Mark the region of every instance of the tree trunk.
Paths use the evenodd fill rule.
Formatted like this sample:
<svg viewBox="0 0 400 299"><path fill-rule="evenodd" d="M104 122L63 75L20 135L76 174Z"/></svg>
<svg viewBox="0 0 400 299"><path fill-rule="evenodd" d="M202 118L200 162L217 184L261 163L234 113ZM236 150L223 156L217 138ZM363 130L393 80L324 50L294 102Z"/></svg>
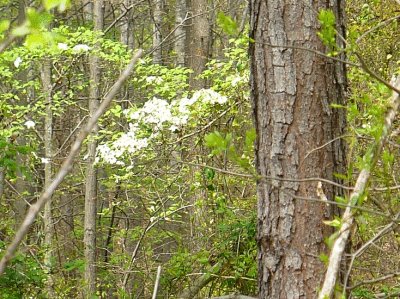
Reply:
<svg viewBox="0 0 400 299"><path fill-rule="evenodd" d="M5 179L5 167L0 167L0 205L1 203L4 192L5 188L4 189Z"/></svg>
<svg viewBox="0 0 400 299"><path fill-rule="evenodd" d="M162 23L162 14L163 0L154 0L154 7L153 16L154 20L153 39L153 63L156 64L161 64L162 62L162 33L161 29Z"/></svg>
<svg viewBox="0 0 400 299"><path fill-rule="evenodd" d="M208 4L207 0L191 0L191 10L193 19L191 27L190 27L188 43L188 53L190 53L188 61L188 67L192 69L193 73L190 75L189 82L191 89L200 89L205 87L205 80L197 78L204 70L208 60L209 50L209 43L210 25L208 19Z"/></svg>
<svg viewBox="0 0 400 299"><path fill-rule="evenodd" d="M129 49L133 49L134 45L134 37L132 31L132 12L131 14L132 8L128 11L126 11L133 1L129 0L124 0L121 4L121 13L125 13L125 15L122 19L120 38L121 43L128 46Z"/></svg>
<svg viewBox="0 0 400 299"><path fill-rule="evenodd" d="M41 72L41 78L43 90L45 95L46 111L45 117L44 140L45 153L44 170L45 175L44 188L47 189L51 182L52 178L52 165L51 160L53 156L52 144L53 130L52 95L51 70L51 62L48 58L43 61ZM44 264L48 273L47 286L46 290L49 297L54 298L55 296L53 288L52 267L52 253L53 255L52 241L54 233L52 214L52 201L51 199L45 204L44 211L44 245L45 249Z"/></svg>
<svg viewBox="0 0 400 299"><path fill-rule="evenodd" d="M174 35L175 41L174 46L174 50L176 54L176 65L183 67L185 66L185 51L186 33L185 20L187 12L187 5L186 0L176 0L175 23L176 31L175 29Z"/></svg>
<svg viewBox="0 0 400 299"><path fill-rule="evenodd" d="M279 178L292 179L301 179L309 177L319 177L333 180L333 174L342 170L345 162L343 144L341 139L332 140L342 135L345 122L343 111L331 108L330 104L343 102L345 86L345 69L343 65L335 63L310 51L292 48L296 46L326 51L316 34L319 28L317 13L319 9L333 9L336 13L338 24L342 25L343 1L335 1L334 7L329 7L326 1L314 1L312 6L302 1L280 1L250 0L250 36L256 41L250 45L251 65L251 89L257 138L255 143L256 167L260 178L257 183L258 209L258 234L259 298L316 298L324 273L324 266L318 257L327 250L323 239L333 232L322 221L332 216L332 208L324 203L317 203L305 200L299 197L317 197L317 182L280 181ZM326 195L331 201L335 190L327 184L324 189ZM342 32L343 27L337 29ZM278 178L273 180L267 177ZM284 45L294 46L289 48Z"/></svg>
<svg viewBox="0 0 400 299"><path fill-rule="evenodd" d="M85 210L84 233L85 255L85 270L86 292L86 297L89 298L96 294L96 216L97 194L97 170L94 164L97 144L95 137L97 135L98 129L97 124L92 131L88 144L88 151L85 192ZM100 93L100 58L95 54L91 54L89 58L90 72L90 84L89 107L89 112L91 116L97 109L99 105ZM93 16L94 14L94 27L95 31L101 31L103 27L103 0L98 0L94 2Z"/></svg>

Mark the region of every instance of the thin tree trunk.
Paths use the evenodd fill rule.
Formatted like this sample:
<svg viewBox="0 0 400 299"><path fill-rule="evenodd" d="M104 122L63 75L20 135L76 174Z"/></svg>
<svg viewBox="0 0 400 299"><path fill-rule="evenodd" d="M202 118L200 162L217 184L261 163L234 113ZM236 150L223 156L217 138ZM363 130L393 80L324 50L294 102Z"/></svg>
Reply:
<svg viewBox="0 0 400 299"><path fill-rule="evenodd" d="M185 21L187 13L187 5L186 0L176 0L176 10L175 23L176 29L174 33L175 42L174 45L174 50L176 54L176 65L181 67L185 66L185 50L186 36L186 32Z"/></svg>
<svg viewBox="0 0 400 299"><path fill-rule="evenodd" d="M84 233L85 255L85 267L86 295L87 299L96 294L96 222L97 188L97 170L94 164L96 152L97 142L95 138L98 131L98 126L96 125L93 129L88 144L88 151L85 192L85 210ZM89 112L91 116L99 108L100 90L100 58L95 54L91 54L89 58L90 70L90 84L89 107ZM93 15L94 13L94 27L95 31L101 31L103 27L103 0L96 0L94 3Z"/></svg>
<svg viewBox="0 0 400 299"><path fill-rule="evenodd" d="M161 64L162 62L162 33L161 29L162 23L162 16L163 0L154 0L154 9L153 14L154 20L153 41L153 63L156 64Z"/></svg>
<svg viewBox="0 0 400 299"><path fill-rule="evenodd" d="M336 137L342 136L345 122L343 111L330 108L332 103L341 104L344 98L345 82L344 66L333 62L312 52L285 47L287 45L326 51L317 36L318 27L317 12L323 8L340 12L344 9L342 1L334 2L335 7L329 7L326 1L315 1L311 4L303 1L280 1L250 0L250 33L255 42L250 45L251 65L251 90L257 136L255 144L256 166L260 178L257 183L258 209L258 234L257 232L259 279L259 298L316 298L318 289L321 285L325 267L318 257L327 250L323 239L331 234L332 230L323 224L323 220L332 217L332 208L323 203L319 204L305 200L297 200L296 197L316 197L317 183L300 183L293 181L268 180L267 177L298 179L314 176L334 180L333 173L341 171L340 165L345 163L342 139ZM323 187L328 199L333 199L334 189L328 185ZM309 154L310 150L317 148L324 144L329 144L322 148ZM336 14L340 25L342 14Z"/></svg>
<svg viewBox="0 0 400 299"><path fill-rule="evenodd" d="M130 6L132 1L130 0L124 0L121 4L121 13L125 13L125 15L122 19L120 38L121 43L127 46L128 46L129 49L133 49L134 44L132 30L131 26L132 24L131 15L132 15L130 11L126 12L126 9Z"/></svg>
<svg viewBox="0 0 400 299"><path fill-rule="evenodd" d="M44 135L45 158L44 165L45 178L44 187L47 188L51 184L52 176L52 165L51 160L53 157L52 143L53 131L52 129L53 125L52 98L51 67L51 62L49 59L45 59L42 65L41 74L42 86L44 91L46 107ZM51 197L44 207L44 245L45 249L44 264L48 273L46 289L48 295L51 299L55 297L53 286L52 268L53 258L53 249L52 243L54 232L52 213L52 200Z"/></svg>
<svg viewBox="0 0 400 299"><path fill-rule="evenodd" d="M0 203L1 205L1 201L4 193L5 187L4 189L5 177L5 167L0 167Z"/></svg>
<svg viewBox="0 0 400 299"><path fill-rule="evenodd" d="M26 196L26 192L29 188L29 186L25 180L22 171L18 166L17 172L17 176L16 180L15 187L18 193L18 197L14 200L13 205L13 209L15 213L15 218L14 216L15 224L15 228L17 228L21 222L24 216L27 205L23 197ZM25 18L25 12L26 4L24 0L19 0L18 15L17 23L20 25L24 22ZM26 161L22 154L17 154L16 161L19 166L26 165ZM26 78L27 76L27 71L24 71L20 74L18 74L18 78L23 82L27 82ZM20 145L25 145L26 141L24 136L19 136L16 141ZM18 45L22 45L24 39L20 38L16 40ZM21 100L26 103L26 95L21 94L20 97Z"/></svg>
<svg viewBox="0 0 400 299"><path fill-rule="evenodd" d="M207 0L192 0L191 5L191 10L193 18L193 22L190 28L190 32L188 42L188 53L190 53L189 58L188 65L193 71L189 79L189 82L192 89L200 89L205 87L205 80L196 77L203 72L208 61L209 49L209 41L210 25L208 19L208 4Z"/></svg>
<svg viewBox="0 0 400 299"><path fill-rule="evenodd" d="M93 11L94 7L93 2L95 2L98 0L82 0L83 12L83 17L84 21L92 21L93 19Z"/></svg>

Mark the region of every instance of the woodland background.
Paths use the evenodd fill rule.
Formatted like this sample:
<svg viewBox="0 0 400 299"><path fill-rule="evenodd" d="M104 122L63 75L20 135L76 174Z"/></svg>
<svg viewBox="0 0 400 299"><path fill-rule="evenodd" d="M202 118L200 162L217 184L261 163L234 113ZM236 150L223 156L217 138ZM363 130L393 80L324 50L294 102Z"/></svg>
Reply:
<svg viewBox="0 0 400 299"><path fill-rule="evenodd" d="M253 146L255 137L250 98L248 45L253 42L248 36L249 9L247 1L237 0L72 1L68 9L63 10L64 1L44 1L44 10L40 1L0 1L0 31L6 42L10 27L16 28L14 42L0 54L0 214L0 255L12 239L28 208L48 186L69 152L78 132L124 69L137 49L145 49L133 72L85 143L70 174L52 196L0 279L0 298L151 298L155 284L159 284L156 298L203 298L235 293L257 296L256 177ZM397 120L372 175L370 186L357 210L348 251L349 270L343 276L349 276L347 294L355 298L383 298L399 296L399 230L398 226L399 198L399 126ZM399 72L400 55L399 4L395 1L347 1L347 60L354 63L360 54L373 72L388 81ZM345 105L333 108L346 110L347 129L344 137L348 145L346 172L336 175L352 186L363 163L362 157L371 142L379 137L391 90L360 67L348 66L349 88ZM343 209L344 196L328 199ZM330 22L329 16L316 12L322 25ZM341 222L339 217L326 222L337 229ZM327 252L321 252L320 259L327 262ZM326 240L328 248L334 239L334 234ZM330 33L321 31L322 41ZM161 273L158 281L156 272L160 265ZM326 56L337 55L327 51Z"/></svg>

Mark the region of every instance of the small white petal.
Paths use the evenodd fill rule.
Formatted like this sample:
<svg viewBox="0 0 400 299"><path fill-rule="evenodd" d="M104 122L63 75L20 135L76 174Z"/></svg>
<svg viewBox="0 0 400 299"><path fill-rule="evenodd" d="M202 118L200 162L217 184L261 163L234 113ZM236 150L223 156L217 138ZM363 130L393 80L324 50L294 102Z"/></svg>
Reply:
<svg viewBox="0 0 400 299"><path fill-rule="evenodd" d="M33 120L29 120L25 122L24 125L29 129L35 127L35 122L31 121Z"/></svg>
<svg viewBox="0 0 400 299"><path fill-rule="evenodd" d="M21 57L17 57L15 61L14 60L14 65L17 69L19 67L22 62L22 61Z"/></svg>
<svg viewBox="0 0 400 299"><path fill-rule="evenodd" d="M41 163L46 164L48 164L50 161L50 159L48 158L41 158Z"/></svg>
<svg viewBox="0 0 400 299"><path fill-rule="evenodd" d="M58 43L58 48L61 50L68 50L68 48L69 48L67 44L63 43Z"/></svg>
<svg viewBox="0 0 400 299"><path fill-rule="evenodd" d="M76 45L71 49L75 52L86 52L90 50L91 49L90 46L83 44L79 44L77 45Z"/></svg>

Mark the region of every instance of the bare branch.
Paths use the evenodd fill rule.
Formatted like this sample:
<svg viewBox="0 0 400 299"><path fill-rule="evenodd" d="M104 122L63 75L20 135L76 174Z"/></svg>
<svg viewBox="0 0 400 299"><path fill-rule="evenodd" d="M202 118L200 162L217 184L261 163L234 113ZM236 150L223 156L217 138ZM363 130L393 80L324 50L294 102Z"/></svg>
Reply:
<svg viewBox="0 0 400 299"><path fill-rule="evenodd" d="M362 246L354 253L352 255L351 260L348 267L344 282L344 289L353 289L361 285L369 283L374 283L372 282L368 282L368 281L354 285L354 286L347 288L347 284L349 279L352 268L355 258L359 257L368 247L391 231L396 224L397 222L400 218L400 213L398 213L393 221L387 225L382 229L372 238Z"/></svg>
<svg viewBox="0 0 400 299"><path fill-rule="evenodd" d="M357 44L364 38L369 34L378 29L389 24L390 23L398 19L400 19L400 15L398 15L390 18L382 22L381 22L375 26L365 32L359 37L357 38L356 42ZM400 0L395 0L396 2L400 4Z"/></svg>
<svg viewBox="0 0 400 299"><path fill-rule="evenodd" d="M199 164L197 163L180 161L179 163L195 166L199 167L212 169L225 174L241 177L253 179L264 179L274 181L274 180L279 181L296 182L300 183L311 182L316 182L320 181L334 186L346 190L353 190L353 187L349 187L324 178L312 177L300 179L287 178L283 177L263 176L255 175L257 174L238 173L211 166L204 164Z"/></svg>
<svg viewBox="0 0 400 299"><path fill-rule="evenodd" d="M152 299L156 299L158 290L159 283L161 275L161 266L159 265L157 269L157 272L155 284L153 292Z"/></svg>
<svg viewBox="0 0 400 299"><path fill-rule="evenodd" d="M271 47L272 48L277 48L290 49L301 50L313 53L319 56L327 58L327 59L343 63L352 66L357 67L361 67L361 65L345 60L331 56L328 55L322 52L315 49L300 46L286 45L278 45L269 43L261 42L254 42L256 43L266 45Z"/></svg>

